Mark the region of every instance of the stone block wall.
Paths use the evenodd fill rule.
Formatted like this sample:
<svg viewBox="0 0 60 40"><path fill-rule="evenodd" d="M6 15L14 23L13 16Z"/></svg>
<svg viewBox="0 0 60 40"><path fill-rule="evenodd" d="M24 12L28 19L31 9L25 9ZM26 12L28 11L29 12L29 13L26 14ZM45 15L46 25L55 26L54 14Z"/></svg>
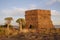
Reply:
<svg viewBox="0 0 60 40"><path fill-rule="evenodd" d="M36 29L45 28L54 28L51 18L51 11L49 10L27 10L25 13L26 24L26 28L30 28L31 27Z"/></svg>

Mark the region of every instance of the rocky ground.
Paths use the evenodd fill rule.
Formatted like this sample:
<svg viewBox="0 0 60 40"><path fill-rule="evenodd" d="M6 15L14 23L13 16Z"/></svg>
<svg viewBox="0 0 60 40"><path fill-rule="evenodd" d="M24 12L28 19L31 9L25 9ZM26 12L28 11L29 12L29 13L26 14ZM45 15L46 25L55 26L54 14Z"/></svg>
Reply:
<svg viewBox="0 0 60 40"><path fill-rule="evenodd" d="M1 37L0 36L0 40L60 40L60 35L56 34L57 33L51 34L47 34L34 32L35 33L31 32L28 32L30 33L21 33L11 37L5 37L7 36L3 37L5 36Z"/></svg>

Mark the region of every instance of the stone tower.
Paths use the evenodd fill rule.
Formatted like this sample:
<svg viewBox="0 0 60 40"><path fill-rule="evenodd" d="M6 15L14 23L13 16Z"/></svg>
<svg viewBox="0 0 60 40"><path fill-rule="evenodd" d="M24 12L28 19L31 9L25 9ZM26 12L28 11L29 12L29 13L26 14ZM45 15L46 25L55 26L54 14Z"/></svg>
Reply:
<svg viewBox="0 0 60 40"><path fill-rule="evenodd" d="M26 25L26 28L28 28L32 27L37 29L38 28L54 28L51 20L51 14L50 10L29 10L25 12Z"/></svg>

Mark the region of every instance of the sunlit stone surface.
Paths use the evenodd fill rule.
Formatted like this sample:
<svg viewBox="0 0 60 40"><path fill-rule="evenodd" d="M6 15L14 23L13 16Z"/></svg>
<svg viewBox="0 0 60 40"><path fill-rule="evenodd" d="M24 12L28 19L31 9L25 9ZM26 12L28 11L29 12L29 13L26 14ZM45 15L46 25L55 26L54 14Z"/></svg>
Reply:
<svg viewBox="0 0 60 40"><path fill-rule="evenodd" d="M53 24L51 20L51 11L49 10L27 10L25 13L26 24L26 28L30 29L29 28L31 27L35 29L46 28L54 28Z"/></svg>

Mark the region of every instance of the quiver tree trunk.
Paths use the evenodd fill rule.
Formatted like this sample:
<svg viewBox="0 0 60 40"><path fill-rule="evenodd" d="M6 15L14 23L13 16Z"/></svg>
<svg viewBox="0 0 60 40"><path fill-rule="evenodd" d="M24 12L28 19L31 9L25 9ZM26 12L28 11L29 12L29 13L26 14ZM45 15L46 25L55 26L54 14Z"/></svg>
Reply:
<svg viewBox="0 0 60 40"><path fill-rule="evenodd" d="M22 22L20 22L19 25L19 31L22 31Z"/></svg>

